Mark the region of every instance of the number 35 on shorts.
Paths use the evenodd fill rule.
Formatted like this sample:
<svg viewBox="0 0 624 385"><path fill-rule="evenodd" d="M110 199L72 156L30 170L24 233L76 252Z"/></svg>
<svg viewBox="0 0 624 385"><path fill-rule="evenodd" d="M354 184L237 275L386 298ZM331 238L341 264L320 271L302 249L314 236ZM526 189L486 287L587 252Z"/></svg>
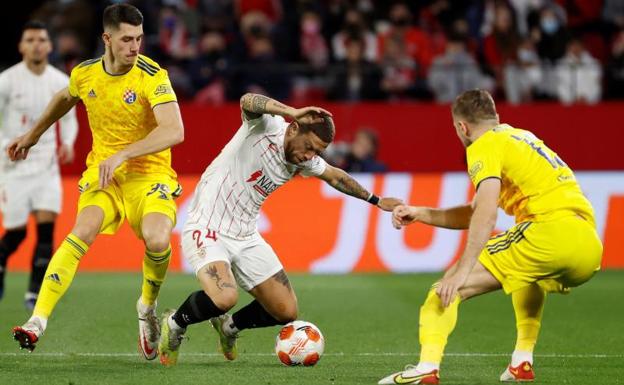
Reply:
<svg viewBox="0 0 624 385"><path fill-rule="evenodd" d="M168 185L164 183L153 183L149 192L147 192L146 196L150 196L154 194L158 194L158 199L169 200L173 197L178 197L181 191L181 187L178 185L177 191L172 192Z"/></svg>

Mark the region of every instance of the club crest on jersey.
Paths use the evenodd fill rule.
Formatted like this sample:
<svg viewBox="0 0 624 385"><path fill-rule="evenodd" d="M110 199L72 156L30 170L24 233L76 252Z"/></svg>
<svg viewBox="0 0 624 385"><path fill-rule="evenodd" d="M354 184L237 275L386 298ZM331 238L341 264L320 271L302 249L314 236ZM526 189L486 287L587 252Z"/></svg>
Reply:
<svg viewBox="0 0 624 385"><path fill-rule="evenodd" d="M135 102L137 98L137 96L135 92L132 90L128 89L124 92L123 96L123 100L128 104L131 104Z"/></svg>

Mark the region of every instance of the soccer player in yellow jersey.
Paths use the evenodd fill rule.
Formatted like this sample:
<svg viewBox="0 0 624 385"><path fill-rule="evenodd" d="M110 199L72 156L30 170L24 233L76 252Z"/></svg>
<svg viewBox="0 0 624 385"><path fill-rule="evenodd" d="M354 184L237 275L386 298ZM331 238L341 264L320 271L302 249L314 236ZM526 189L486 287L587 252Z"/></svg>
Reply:
<svg viewBox="0 0 624 385"><path fill-rule="evenodd" d="M381 379L378 384L439 384L439 367L447 340L455 325L460 302L479 295L501 289L511 296L517 324L517 340L510 364L500 377L501 381L533 381L533 351L540 327L546 292L565 293L589 280L601 266L602 245L595 229L593 209L582 193L572 171L559 157L531 132L500 123L492 98L485 90L471 90L459 95L452 106L453 124L460 139L466 148L469 175L476 189L476 196L471 204L445 209L399 205L393 212L393 225L397 228L416 222L452 229L468 229L468 241L461 257L432 288L420 310L419 335L421 350L419 364ZM516 219L516 224L506 232L490 238L495 225L499 206Z"/></svg>
<svg viewBox="0 0 624 385"><path fill-rule="evenodd" d="M144 241L146 249L143 261L143 281L141 295L137 303L139 318L139 345L145 358L149 360L156 358L160 331L155 311L157 295L165 277L171 252L170 235L176 219L176 205L173 200L181 191L171 166L170 148L183 140L184 130L176 98L165 70L148 58L138 54L143 36L142 15L135 7L125 4L116 4L106 8L103 16L105 53L102 57L84 62L73 69L68 87L56 94L43 114L27 134L14 140L8 147L9 156L14 160L25 159L29 150L48 128L81 99L86 106L93 137L93 147L87 158L87 168L78 184L81 192L75 226L54 255L47 270L32 316L24 325L14 328L14 337L22 347L32 351L43 332L54 307L70 285L81 259L99 233L114 234L126 218L137 236Z"/></svg>

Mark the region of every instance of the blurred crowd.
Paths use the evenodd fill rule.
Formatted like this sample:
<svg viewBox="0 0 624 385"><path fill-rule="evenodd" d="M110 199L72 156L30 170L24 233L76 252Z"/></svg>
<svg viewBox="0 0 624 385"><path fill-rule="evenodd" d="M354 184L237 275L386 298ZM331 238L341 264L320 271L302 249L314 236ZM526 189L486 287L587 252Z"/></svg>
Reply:
<svg viewBox="0 0 624 385"><path fill-rule="evenodd" d="M179 97L196 103L215 104L238 99L244 92L259 92L280 99L306 103L322 100L339 100L343 101L416 99L449 102L461 91L476 87L488 89L499 99L514 103L552 99L567 103L595 103L604 98L624 98L624 0L415 0L409 1L339 0L128 0L144 13L145 44L143 52L168 70ZM67 71L83 60L102 53L100 14L108 1L56 0L46 2L31 16L48 22L55 41L52 63Z"/></svg>

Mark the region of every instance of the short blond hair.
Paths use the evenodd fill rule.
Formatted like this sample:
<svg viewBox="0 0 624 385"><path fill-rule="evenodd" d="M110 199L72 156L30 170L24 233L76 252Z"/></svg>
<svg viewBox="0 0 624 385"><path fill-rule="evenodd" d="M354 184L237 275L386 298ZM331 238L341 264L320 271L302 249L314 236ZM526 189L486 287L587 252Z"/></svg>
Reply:
<svg viewBox="0 0 624 385"><path fill-rule="evenodd" d="M478 123L484 121L497 119L497 114L495 104L492 97L488 91L477 89L472 89L474 90L465 91L456 98L452 106L452 112L453 116L462 118L471 123Z"/></svg>

